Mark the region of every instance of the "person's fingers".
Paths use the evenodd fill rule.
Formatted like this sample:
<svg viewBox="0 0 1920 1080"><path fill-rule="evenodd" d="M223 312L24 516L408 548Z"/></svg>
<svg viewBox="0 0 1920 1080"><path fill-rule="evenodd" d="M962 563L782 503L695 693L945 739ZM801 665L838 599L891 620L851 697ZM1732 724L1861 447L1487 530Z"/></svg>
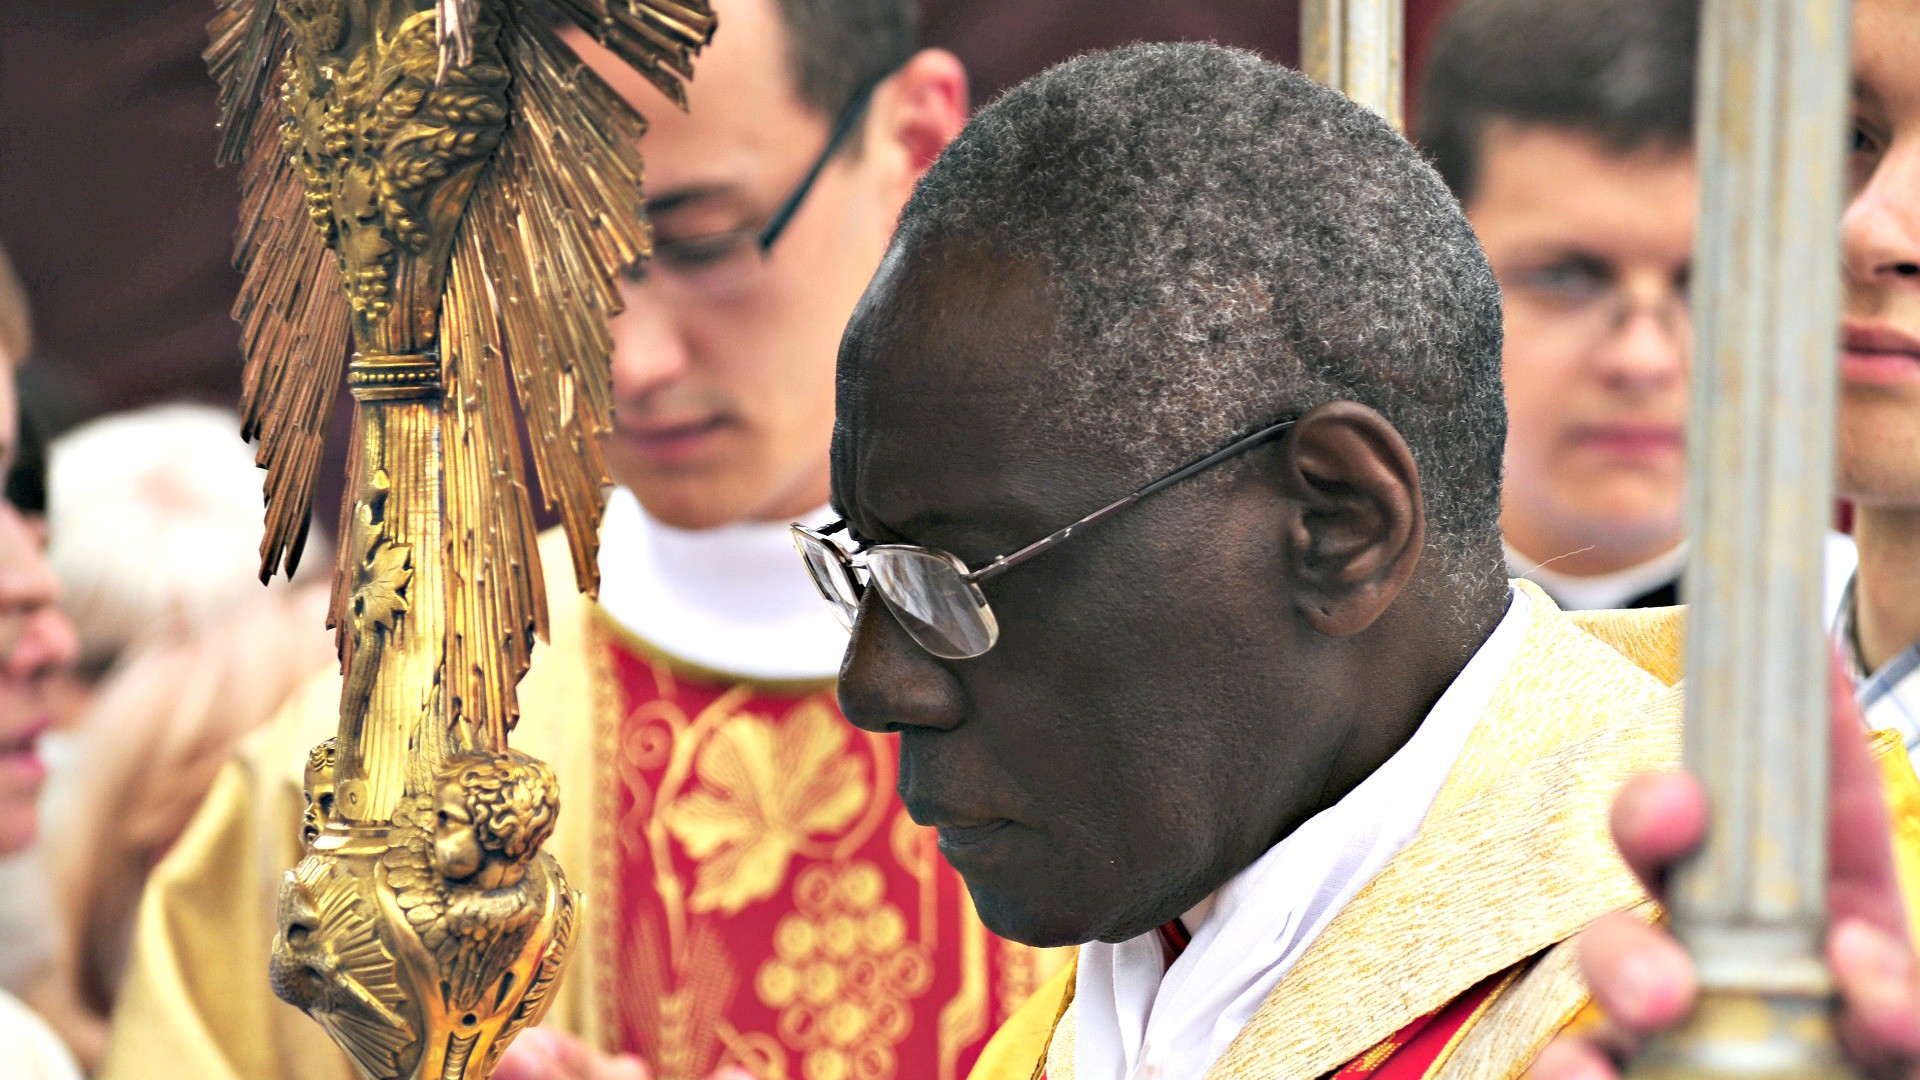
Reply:
<svg viewBox="0 0 1920 1080"><path fill-rule="evenodd" d="M650 1072L639 1058L631 1056L622 1056L614 1058L602 1058L593 1067L586 1075L587 1080L650 1080Z"/></svg>
<svg viewBox="0 0 1920 1080"><path fill-rule="evenodd" d="M1573 1035L1563 1035L1550 1042L1539 1054L1524 1075L1524 1080L1617 1080L1617 1072L1606 1054L1589 1041Z"/></svg>
<svg viewBox="0 0 1920 1080"><path fill-rule="evenodd" d="M711 1080L756 1080L752 1073L738 1066L728 1066L715 1073Z"/></svg>
<svg viewBox="0 0 1920 1080"><path fill-rule="evenodd" d="M1704 793L1695 778L1682 773L1650 773L1633 777L1623 786L1614 803L1611 818L1613 837L1623 857L1652 894L1661 893L1666 868L1698 845L1706 834L1707 805Z"/></svg>
<svg viewBox="0 0 1920 1080"><path fill-rule="evenodd" d="M1852 918L1865 920L1889 935L1907 939L1906 919L1893 851L1892 831L1879 767L1873 760L1864 738L1867 728L1842 660L1835 654L1830 671L1830 762L1828 912L1831 926Z"/></svg>
<svg viewBox="0 0 1920 1080"><path fill-rule="evenodd" d="M493 1074L492 1080L564 1080L566 1074L558 1072L551 1033L535 1027L520 1034L504 1053Z"/></svg>
<svg viewBox="0 0 1920 1080"><path fill-rule="evenodd" d="M1662 929L1648 925L1631 915L1618 913L1598 919L1581 934L1580 957L1582 970L1598 1004L1610 1022L1628 1034L1646 1034L1662 1030L1680 1021L1691 1010L1698 992L1692 962L1680 945Z"/></svg>
<svg viewBox="0 0 1920 1080"><path fill-rule="evenodd" d="M1865 919L1850 919L1836 925L1829 939L1829 961L1841 998L1840 1037L1850 1059L1874 1076L1911 1076L1920 1060L1920 988L1914 956L1904 936L1889 934Z"/></svg>
<svg viewBox="0 0 1920 1080"><path fill-rule="evenodd" d="M588 1080L593 1077L596 1054L578 1039L559 1031L543 1030L543 1034L551 1046L553 1058L560 1071L555 1080L563 1077L567 1080Z"/></svg>
<svg viewBox="0 0 1920 1080"><path fill-rule="evenodd" d="M536 1028L526 1031L510 1046L494 1072L492 1080L651 1080L651 1074L640 1059L631 1056L611 1057L598 1053L576 1038L555 1030Z"/></svg>

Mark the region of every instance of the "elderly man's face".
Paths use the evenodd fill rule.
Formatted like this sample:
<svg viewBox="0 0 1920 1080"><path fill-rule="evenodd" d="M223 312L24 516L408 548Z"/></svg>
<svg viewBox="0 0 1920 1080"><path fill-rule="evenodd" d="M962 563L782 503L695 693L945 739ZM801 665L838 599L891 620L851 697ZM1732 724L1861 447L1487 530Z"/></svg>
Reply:
<svg viewBox="0 0 1920 1080"><path fill-rule="evenodd" d="M1526 557L1574 574L1606 573L1656 557L1679 543L1683 522L1688 336L1687 297L1697 182L1692 153L1659 145L1621 154L1590 134L1537 125L1493 124L1482 136L1479 177L1465 208L1501 284L1505 310L1504 372L1509 410L1503 526L1509 542Z"/></svg>
<svg viewBox="0 0 1920 1080"><path fill-rule="evenodd" d="M47 695L50 676L72 664L78 649L74 631L57 606L58 585L44 554L44 537L39 527L12 505L0 499L0 855L16 851L31 841L36 828L38 796L46 771L38 752L38 739L53 725L53 712ZM14 361L0 349L0 476L13 462L18 430L18 412L13 371Z"/></svg>
<svg viewBox="0 0 1920 1080"><path fill-rule="evenodd" d="M939 827L941 852L964 877L985 922L999 934L1040 945L1123 939L1183 913L1315 810L1343 725L1315 674L1318 644L1292 620L1276 493L1261 478L1258 451L1244 468L1181 483L983 586L1002 630L995 648L975 660L941 661L917 646L869 589L838 686L845 715L864 729L900 732L900 794L916 822ZM1050 532L1151 479L1096 446L1065 445L1050 432L1030 387L1051 346L1051 304L1038 274L988 255L955 253L943 267L912 269L890 256L848 332L833 492L858 540L937 546L977 567Z"/></svg>
<svg viewBox="0 0 1920 1080"><path fill-rule="evenodd" d="M1920 69L1912 62L1920 45L1920 17L1911 4L1894 0L1867 0L1856 6L1853 114L1856 147L1850 164L1850 201L1843 219L1846 306L1843 339L1839 452L1840 492L1864 506L1920 509Z"/></svg>
<svg viewBox="0 0 1920 1080"><path fill-rule="evenodd" d="M677 527L709 528L743 519L786 521L816 510L826 497L834 361L841 329L880 259L912 178L873 130L860 151L844 151L829 163L763 263L748 245L723 250L720 238L760 230L800 183L828 140L833 118L808 105L797 92L785 29L773 0L725 0L715 5L723 26L688 87L690 109L682 113L636 73L575 31L567 39L612 86L644 112L650 127L641 141L650 220L661 255L639 279L620 285L626 311L613 321L616 429L605 445L610 470L654 516Z"/></svg>

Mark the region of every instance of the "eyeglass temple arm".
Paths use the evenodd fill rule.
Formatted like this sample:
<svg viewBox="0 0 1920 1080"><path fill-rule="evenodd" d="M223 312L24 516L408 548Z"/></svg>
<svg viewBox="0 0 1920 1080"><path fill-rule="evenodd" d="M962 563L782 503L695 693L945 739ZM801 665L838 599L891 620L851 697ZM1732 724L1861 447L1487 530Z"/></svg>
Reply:
<svg viewBox="0 0 1920 1080"><path fill-rule="evenodd" d="M1217 451L1191 463L1153 482L1053 533L1008 555L998 558L966 577L968 581L977 584L1002 574L1030 558L1064 541L1075 533L1087 529L1156 492L1206 470L1255 446L1289 429L1297 421L1289 419L1259 430Z"/></svg>
<svg viewBox="0 0 1920 1080"><path fill-rule="evenodd" d="M857 92L840 114L825 146L801 182L776 211L759 234L755 241L763 255L769 251L795 215L823 171L863 118L869 101L881 82L894 73L890 70L866 84Z"/></svg>

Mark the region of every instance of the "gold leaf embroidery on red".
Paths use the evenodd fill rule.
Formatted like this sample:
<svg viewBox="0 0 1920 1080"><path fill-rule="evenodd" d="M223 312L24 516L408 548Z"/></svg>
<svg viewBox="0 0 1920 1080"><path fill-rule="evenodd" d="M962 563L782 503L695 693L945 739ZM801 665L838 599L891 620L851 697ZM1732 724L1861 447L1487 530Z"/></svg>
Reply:
<svg viewBox="0 0 1920 1080"><path fill-rule="evenodd" d="M913 1001L926 993L933 982L933 965L924 947L909 938L906 916L885 897L885 877L874 864L857 860L840 869L824 865L809 866L795 877L794 895L797 910L781 918L774 935L775 956L760 966L754 984L763 1003L780 1011L777 1023L781 1040L803 1054L802 1073L809 1080L876 1080L897 1075L896 1047L913 1028Z"/></svg>
<svg viewBox="0 0 1920 1080"><path fill-rule="evenodd" d="M779 891L795 853L820 858L825 852L817 840L846 830L870 802L871 788L864 757L848 751L848 727L819 699L802 701L778 724L744 712L727 718L697 752L694 771L697 782L663 809L661 816L668 830L698 865L689 906L692 912L732 914Z"/></svg>

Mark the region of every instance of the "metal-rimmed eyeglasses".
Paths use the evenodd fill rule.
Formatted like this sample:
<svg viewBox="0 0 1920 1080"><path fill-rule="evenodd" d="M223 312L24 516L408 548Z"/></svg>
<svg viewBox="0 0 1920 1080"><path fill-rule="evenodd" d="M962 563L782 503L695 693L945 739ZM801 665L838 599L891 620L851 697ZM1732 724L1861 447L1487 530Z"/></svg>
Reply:
<svg viewBox="0 0 1920 1080"><path fill-rule="evenodd" d="M860 87L835 119L827 141L800 180L765 223L720 232L654 241L651 257L624 271L631 280L642 280L655 271L701 295L716 298L734 295L750 283L765 263L774 246L807 199L825 169L857 131L880 84L893 73L890 69Z"/></svg>
<svg viewBox="0 0 1920 1080"><path fill-rule="evenodd" d="M1206 470L1284 433L1296 422L1292 418L1261 429L1168 474L1030 544L974 570L951 553L918 545L894 544L863 546L850 553L830 537L849 528L843 519L817 531L798 524L791 525L792 539L820 595L833 607L844 626L851 630L869 582L874 586L899 623L920 646L936 657L955 660L979 657L992 649L1000 636L997 620L980 586L1160 490Z"/></svg>

